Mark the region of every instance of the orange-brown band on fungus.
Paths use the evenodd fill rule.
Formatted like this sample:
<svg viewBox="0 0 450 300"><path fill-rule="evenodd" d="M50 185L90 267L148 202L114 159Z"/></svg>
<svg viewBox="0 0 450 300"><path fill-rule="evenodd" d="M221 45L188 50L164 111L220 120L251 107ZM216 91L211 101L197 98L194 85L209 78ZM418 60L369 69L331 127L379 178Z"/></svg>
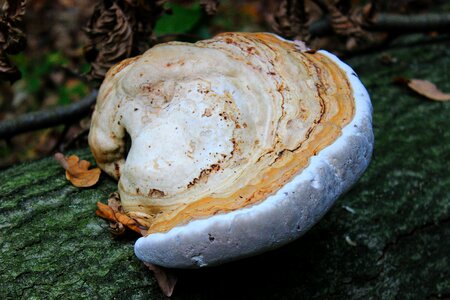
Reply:
<svg viewBox="0 0 450 300"><path fill-rule="evenodd" d="M260 41L280 45L293 51L311 74L315 74L319 79L316 87L321 103L321 114L311 127L306 139L295 149L281 151L276 161L264 171L260 181L256 184L246 186L236 191L230 196L225 198L213 197L206 197L199 199L192 203L163 206L143 204L139 205L139 209L128 208L128 214L132 217L138 219L140 223L149 227L148 233L165 232L176 226L183 225L193 220L205 218L217 214L230 212L259 203L278 190L308 165L310 158L326 147L332 144L341 134L342 128L352 120L354 113L355 105L352 90L346 74L341 68L325 55L318 53L307 53L296 50L294 44L282 41L274 36L266 34L254 34ZM339 83L338 86L327 86L327 83Z"/></svg>

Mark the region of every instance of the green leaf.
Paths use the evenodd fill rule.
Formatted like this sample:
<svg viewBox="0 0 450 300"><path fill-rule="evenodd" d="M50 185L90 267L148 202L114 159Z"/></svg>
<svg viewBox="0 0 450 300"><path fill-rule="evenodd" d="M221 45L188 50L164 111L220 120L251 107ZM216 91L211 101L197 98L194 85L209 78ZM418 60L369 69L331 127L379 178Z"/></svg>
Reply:
<svg viewBox="0 0 450 300"><path fill-rule="evenodd" d="M170 4L166 6L172 10L172 15L164 14L158 21L155 28L155 32L157 35L186 33L190 31L200 22L202 15L201 6L197 3L190 6L184 6L176 4Z"/></svg>

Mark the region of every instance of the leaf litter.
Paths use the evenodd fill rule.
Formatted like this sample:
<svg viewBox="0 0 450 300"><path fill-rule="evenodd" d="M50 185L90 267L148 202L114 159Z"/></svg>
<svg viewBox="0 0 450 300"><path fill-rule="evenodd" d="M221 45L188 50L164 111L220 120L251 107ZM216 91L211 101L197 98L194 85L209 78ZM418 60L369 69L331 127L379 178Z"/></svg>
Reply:
<svg viewBox="0 0 450 300"><path fill-rule="evenodd" d="M113 193L109 196L108 205L97 201L97 208L96 215L110 222L110 230L115 235L121 235L125 234L125 229L127 228L143 236L147 235L147 228L139 223L138 221L128 216L122 206L120 201L120 197L118 193ZM177 276L169 269L146 262L144 262L145 266L151 271L152 271L157 282L162 292L168 297L172 296L177 280Z"/></svg>
<svg viewBox="0 0 450 300"><path fill-rule="evenodd" d="M97 167L89 170L91 163L85 160L80 160L78 156L74 155L67 157L60 153L55 153L54 157L66 171L66 179L70 181L74 186L79 187L90 187L94 185L98 182L101 172L101 170Z"/></svg>
<svg viewBox="0 0 450 300"><path fill-rule="evenodd" d="M412 90L417 93L431 100L444 102L446 101L450 101L450 93L445 93L440 90L435 84L427 80L419 79L408 79L400 77L394 79L394 82L397 83L403 84L407 86Z"/></svg>

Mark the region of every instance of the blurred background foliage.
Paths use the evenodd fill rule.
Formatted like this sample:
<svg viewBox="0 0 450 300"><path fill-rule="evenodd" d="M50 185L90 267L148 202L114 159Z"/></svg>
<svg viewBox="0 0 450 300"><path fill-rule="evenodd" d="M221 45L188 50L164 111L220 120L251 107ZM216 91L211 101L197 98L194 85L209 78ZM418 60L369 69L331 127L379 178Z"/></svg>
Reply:
<svg viewBox="0 0 450 300"><path fill-rule="evenodd" d="M161 17L158 21L155 28L155 32L157 35L178 34L185 34L190 32L194 30L196 26L201 26L202 16L202 10L199 3L195 3L183 6L179 4L173 3L168 3L164 6L171 11L170 15L166 14Z"/></svg>
<svg viewBox="0 0 450 300"><path fill-rule="evenodd" d="M9 57L22 73L22 78L11 85L7 82L0 82L0 121L8 119L27 112L72 103L85 96L96 86L85 77L91 66L84 58L84 48L89 42L84 29L92 15L97 1L81 0L29 0L24 20L24 31L27 37L27 46L25 52ZM251 0L222 0L215 15L208 15L201 6L200 1L170 0L164 6L165 12L158 20L153 33L156 43L178 40L191 42L211 37L218 33L226 31L274 31L267 20L267 13L281 2L276 0L265 0L261 1ZM7 140L0 140L0 170L20 161L34 159L48 155L55 151L64 151L69 147L80 145L86 146L86 139L89 126L89 119L85 118L78 123L21 134ZM379 4L384 11L402 13L422 11L450 11L450 2L443 0L401 0L395 1L379 0ZM369 1L350 0L352 4L363 5Z"/></svg>
<svg viewBox="0 0 450 300"><path fill-rule="evenodd" d="M82 76L88 73L90 66L84 59L83 47L87 44L87 38L83 31L93 12L96 1L80 0L33 0L28 3L24 21L27 44L26 51L9 57L22 73L22 78L11 85L6 82L0 82L0 120L11 118L24 113L50 107L69 104L87 95L93 86ZM165 4L166 12L158 21L154 33L158 43L173 40L194 41L210 37L222 31L250 31L267 30L260 14L261 1L230 1L221 1L218 14L209 17L201 7L199 1L171 1ZM88 119L67 128L61 126L18 135L9 140L0 140L0 169L21 161L35 159L50 154L56 150L64 150L65 143L70 143L82 133L86 133L89 125ZM74 144L85 144L86 134Z"/></svg>

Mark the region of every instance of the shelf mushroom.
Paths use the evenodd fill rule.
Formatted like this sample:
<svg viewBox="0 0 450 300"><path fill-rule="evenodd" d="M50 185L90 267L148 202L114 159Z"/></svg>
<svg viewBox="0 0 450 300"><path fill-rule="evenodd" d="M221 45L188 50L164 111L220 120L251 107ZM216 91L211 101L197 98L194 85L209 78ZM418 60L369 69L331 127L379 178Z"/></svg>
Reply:
<svg viewBox="0 0 450 300"><path fill-rule="evenodd" d="M224 33L213 38L195 43L172 42L157 45L140 56L123 61L109 71L101 87L92 120L89 143L98 165L107 173L117 179L122 205L128 215L148 227L148 235L137 240L134 253L143 261L170 268L193 268L217 265L279 247L298 238L323 216L340 194L348 190L359 178L369 163L373 146L372 109L368 93L351 68L326 51L308 51L301 43L288 41L269 33ZM128 134L132 145L128 151L125 141Z"/></svg>

